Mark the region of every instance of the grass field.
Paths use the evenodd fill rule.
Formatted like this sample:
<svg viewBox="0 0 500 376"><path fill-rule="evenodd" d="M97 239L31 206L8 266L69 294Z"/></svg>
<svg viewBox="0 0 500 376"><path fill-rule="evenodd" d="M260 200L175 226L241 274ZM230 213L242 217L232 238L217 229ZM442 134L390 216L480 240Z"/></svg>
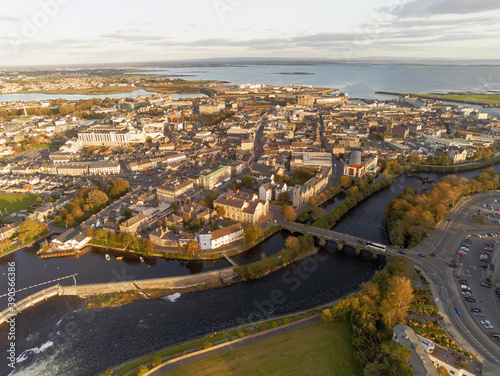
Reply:
<svg viewBox="0 0 500 376"><path fill-rule="evenodd" d="M354 361L354 349L351 343L351 337L347 323L326 323L322 322L313 325L258 342L235 350L178 368L165 374L164 376L182 376L199 375L208 376L235 375L239 376L270 375L308 375L353 376L362 375L362 370Z"/></svg>
<svg viewBox="0 0 500 376"><path fill-rule="evenodd" d="M6 215L5 211L6 209L8 214L11 214L20 210L25 209L37 202L37 196L23 195L0 194L0 206L1 216Z"/></svg>
<svg viewBox="0 0 500 376"><path fill-rule="evenodd" d="M413 94L419 96L436 98L437 99L455 101L453 100L468 101L486 103L491 103L500 104L500 95L496 94L445 94L441 95L435 94Z"/></svg>

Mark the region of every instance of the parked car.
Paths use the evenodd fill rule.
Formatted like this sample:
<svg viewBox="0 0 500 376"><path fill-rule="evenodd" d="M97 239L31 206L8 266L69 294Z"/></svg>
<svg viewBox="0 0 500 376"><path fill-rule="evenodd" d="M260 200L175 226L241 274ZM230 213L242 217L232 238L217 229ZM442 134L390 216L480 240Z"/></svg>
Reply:
<svg viewBox="0 0 500 376"><path fill-rule="evenodd" d="M480 312L482 311L478 308L474 307L469 310L472 312Z"/></svg>
<svg viewBox="0 0 500 376"><path fill-rule="evenodd" d="M449 263L448 266L453 268L457 268L458 266L458 264L456 263Z"/></svg>
<svg viewBox="0 0 500 376"><path fill-rule="evenodd" d="M491 288L491 284L490 284L486 282L481 282L481 286L489 288Z"/></svg>
<svg viewBox="0 0 500 376"><path fill-rule="evenodd" d="M464 298L465 300L466 301L470 303L474 303L476 302L474 298L470 297L466 297Z"/></svg>
<svg viewBox="0 0 500 376"><path fill-rule="evenodd" d="M458 307L454 307L457 314L459 315L463 315L463 314L460 308Z"/></svg>

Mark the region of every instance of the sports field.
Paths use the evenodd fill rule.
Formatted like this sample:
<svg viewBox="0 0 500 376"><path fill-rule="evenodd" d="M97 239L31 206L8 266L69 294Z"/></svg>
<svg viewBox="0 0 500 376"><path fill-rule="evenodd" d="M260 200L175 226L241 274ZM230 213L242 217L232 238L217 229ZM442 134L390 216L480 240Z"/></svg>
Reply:
<svg viewBox="0 0 500 376"><path fill-rule="evenodd" d="M0 194L0 205L1 217L27 208L37 202L37 196L23 195L4 194Z"/></svg>
<svg viewBox="0 0 500 376"><path fill-rule="evenodd" d="M354 349L351 343L351 336L347 323L326 323L322 322L261 341L238 349L178 368L165 374L164 376L219 376L223 376L287 375L339 375L353 376L362 375L362 370L354 361Z"/></svg>

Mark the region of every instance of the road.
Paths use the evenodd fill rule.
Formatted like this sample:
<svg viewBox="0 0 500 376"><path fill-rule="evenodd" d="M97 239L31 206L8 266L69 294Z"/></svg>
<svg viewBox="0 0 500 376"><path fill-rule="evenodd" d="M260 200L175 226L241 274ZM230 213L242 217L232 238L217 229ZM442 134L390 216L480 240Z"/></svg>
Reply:
<svg viewBox="0 0 500 376"><path fill-rule="evenodd" d="M461 344L479 358L483 358L500 365L500 345L491 338L488 333L500 331L500 316L497 310L497 304L492 289L476 287L471 289L477 301L473 304L464 301L457 282L457 274L460 269L448 267L449 263L456 261L457 253L461 243L467 234L495 232L500 231L500 226L495 224L479 225L471 222L470 219L474 211L485 203L494 199L500 199L500 192L486 192L464 199L440 224L432 233L430 237L414 250L407 252L407 256L413 260L415 264L426 272L435 286L437 295L436 303L445 317L445 322L449 321L452 325L452 331L456 331L458 342L462 342L460 336L467 342ZM495 329L487 331L480 325L479 320L470 313L471 307L477 307L488 315L484 318L491 321ZM469 284L479 285L479 281L469 278ZM459 307L463 313L462 317L457 314L454 307ZM480 242L484 244L484 239L475 238L474 243ZM418 257L422 252L426 257ZM434 252L435 258L429 255ZM466 268L472 268L469 264ZM479 300L479 296L485 297Z"/></svg>

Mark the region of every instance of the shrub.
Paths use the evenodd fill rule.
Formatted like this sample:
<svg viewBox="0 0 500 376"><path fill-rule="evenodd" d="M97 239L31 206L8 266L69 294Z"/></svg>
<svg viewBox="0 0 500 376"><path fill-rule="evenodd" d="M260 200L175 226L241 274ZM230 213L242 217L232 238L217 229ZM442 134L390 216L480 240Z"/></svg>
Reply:
<svg viewBox="0 0 500 376"><path fill-rule="evenodd" d="M274 328L278 327L278 325L274 320L271 324L271 327Z"/></svg>
<svg viewBox="0 0 500 376"><path fill-rule="evenodd" d="M211 346L212 348L212 343L210 342L204 342L203 344L203 348L206 349L210 348Z"/></svg>
<svg viewBox="0 0 500 376"><path fill-rule="evenodd" d="M142 365L137 369L136 374L137 376L141 376L145 374L145 373L149 371L148 367L144 365Z"/></svg>
<svg viewBox="0 0 500 376"><path fill-rule="evenodd" d="M287 324L291 322L290 321L288 318L286 318L283 320L283 324Z"/></svg>
<svg viewBox="0 0 500 376"><path fill-rule="evenodd" d="M161 356L157 355L156 355L153 360L153 367L157 367L158 366L162 363L162 359Z"/></svg>

